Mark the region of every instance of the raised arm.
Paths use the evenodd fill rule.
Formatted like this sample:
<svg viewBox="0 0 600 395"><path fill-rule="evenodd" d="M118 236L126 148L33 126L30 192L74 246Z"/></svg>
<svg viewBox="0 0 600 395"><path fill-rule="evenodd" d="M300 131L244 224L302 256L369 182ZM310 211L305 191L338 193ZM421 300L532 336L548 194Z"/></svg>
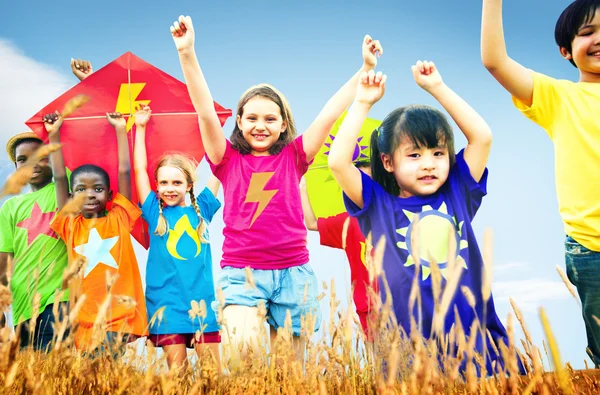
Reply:
<svg viewBox="0 0 600 395"><path fill-rule="evenodd" d="M146 106L141 108L136 112L135 117L136 131L134 147L134 167L136 183L139 201L143 205L151 190L150 181L147 172L147 164L146 135L146 126L151 116L151 111L150 107Z"/></svg>
<svg viewBox="0 0 600 395"><path fill-rule="evenodd" d="M364 204L362 193L362 178L360 170L354 166L352 159L358 135L371 107L382 97L385 91L385 82L388 77L379 72L376 75L372 69L369 73L364 72L360 75L355 99L339 129L330 151L328 162L334 176L345 193L358 207L362 208Z"/></svg>
<svg viewBox="0 0 600 395"><path fill-rule="evenodd" d="M198 115L200 130L203 144L209 159L215 165L220 163L225 153L226 147L226 140L218 117L214 107L214 102L197 58L194 47L194 42L195 34L191 18L180 16L171 28L171 32L177 49L184 77L191 100Z"/></svg>
<svg viewBox="0 0 600 395"><path fill-rule="evenodd" d="M336 121L352 102L355 96L359 75L364 71L373 70L377 63L377 56L383 55L383 49L378 40L374 40L367 34L363 40L362 48L363 62L362 68L349 79L329 100L325 105L317 117L303 134L303 145L306 156L309 162L314 158L324 143L331 129Z"/></svg>
<svg viewBox="0 0 600 395"><path fill-rule="evenodd" d="M66 204L69 198L69 186L63 154L61 148L51 153L50 157L52 165L53 176L55 183L56 196L58 209L60 211ZM43 118L45 128L48 133L50 143L56 143L60 144L60 130L63 120L62 116L57 112L54 113L46 114Z"/></svg>
<svg viewBox="0 0 600 395"><path fill-rule="evenodd" d="M216 198L219 190L221 184L217 177L211 174L206 186L211 192Z"/></svg>
<svg viewBox="0 0 600 395"><path fill-rule="evenodd" d="M482 117L465 101L445 84L433 62L424 62L418 61L416 65L412 66L413 75L418 85L429 93L441 104L454 120L467 139L467 145L464 152L464 158L469 167L472 177L477 181L479 181L486 167L491 147L492 139L492 134L488 125Z"/></svg>
<svg viewBox="0 0 600 395"><path fill-rule="evenodd" d="M126 124L125 120L120 112L112 112L106 114L109 124L114 127L117 135L118 155L118 183L119 193L131 201L131 188L130 181L131 163L127 135Z"/></svg>
<svg viewBox="0 0 600 395"><path fill-rule="evenodd" d="M305 224L308 230L316 231L318 230L317 223L317 219L312 208L309 198L306 185L306 181L303 176L300 183L300 189L302 209L303 209L304 217Z"/></svg>
<svg viewBox="0 0 600 395"><path fill-rule="evenodd" d="M504 35L502 17L502 0L483 0L481 35L481 55L483 64L486 68L501 85L512 95L527 105L531 105L533 92L533 75L531 71L509 57L507 53Z"/></svg>

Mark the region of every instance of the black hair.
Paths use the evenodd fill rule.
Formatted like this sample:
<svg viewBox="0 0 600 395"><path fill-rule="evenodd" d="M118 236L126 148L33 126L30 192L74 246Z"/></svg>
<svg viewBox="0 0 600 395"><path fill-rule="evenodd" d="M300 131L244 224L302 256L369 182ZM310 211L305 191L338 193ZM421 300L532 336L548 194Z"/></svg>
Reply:
<svg viewBox="0 0 600 395"><path fill-rule="evenodd" d="M13 146L12 149L12 155L16 162L16 155L17 147L25 143L36 143L43 144L43 142L41 139L32 137L29 137L18 140Z"/></svg>
<svg viewBox="0 0 600 395"><path fill-rule="evenodd" d="M555 30L555 40L559 48L564 48L570 53L572 53L572 43L580 27L590 22L594 17L596 11L600 6L600 0L576 0L567 7L561 14L556 23ZM578 67L572 59L570 59L571 64L576 67Z"/></svg>
<svg viewBox="0 0 600 395"><path fill-rule="evenodd" d="M108 174L105 170L98 166L90 164L86 164L78 167L71 173L70 184L71 190L73 190L74 182L77 176L81 174L92 174L100 176L107 187L110 187L110 178Z"/></svg>
<svg viewBox="0 0 600 395"><path fill-rule="evenodd" d="M371 166L371 161L366 159L362 159L362 160L355 162L355 167L360 168L358 169L365 168L370 168Z"/></svg>
<svg viewBox="0 0 600 395"><path fill-rule="evenodd" d="M400 189L393 173L388 172L383 165L381 154L393 155L403 139L408 139L417 147L435 148L440 146L440 141L447 147L451 166L455 163L454 140L452 129L446 118L439 110L423 105L411 105L398 108L387 115L380 126L374 130L371 136L371 162L372 178L381 185L389 193L395 196L400 195Z"/></svg>

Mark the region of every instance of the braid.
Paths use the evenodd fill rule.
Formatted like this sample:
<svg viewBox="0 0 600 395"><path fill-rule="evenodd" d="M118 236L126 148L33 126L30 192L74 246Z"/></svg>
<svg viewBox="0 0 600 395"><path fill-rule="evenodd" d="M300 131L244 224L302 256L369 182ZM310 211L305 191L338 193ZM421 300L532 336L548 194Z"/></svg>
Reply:
<svg viewBox="0 0 600 395"><path fill-rule="evenodd" d="M159 216L157 226L154 232L157 235L162 236L166 234L168 229L168 224L166 219L164 215L163 214L163 210L164 204L163 200L159 198Z"/></svg>
<svg viewBox="0 0 600 395"><path fill-rule="evenodd" d="M189 192L190 196L191 203L197 214L199 221L198 227L196 229L202 243L209 243L207 242L209 241L204 238L204 234L207 228L207 226L206 222L201 215L201 213L198 205L197 204L196 199L193 188L193 185L192 185Z"/></svg>

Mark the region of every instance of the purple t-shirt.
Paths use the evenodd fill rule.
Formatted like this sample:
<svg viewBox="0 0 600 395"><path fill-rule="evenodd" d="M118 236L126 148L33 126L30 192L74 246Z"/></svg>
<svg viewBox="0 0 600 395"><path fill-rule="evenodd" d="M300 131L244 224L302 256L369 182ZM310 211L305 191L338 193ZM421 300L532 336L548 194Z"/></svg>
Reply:
<svg viewBox="0 0 600 395"><path fill-rule="evenodd" d="M464 267L454 298L445 317L444 332L448 333L455 321L454 308L458 310L463 327L467 333L476 317L461 290L462 285L469 287L476 299L475 309L480 320L483 316L482 283L483 261L471 223L486 192L487 168L479 182L474 181L461 150L456 156L456 163L451 167L447 182L433 195L402 198L390 194L379 184L361 172L362 178L364 207L360 209L344 193L344 202L350 215L357 217L363 234L372 234L374 246L383 234L386 238L383 267L391 292L393 307L398 323L410 334L409 296L416 269L411 254L411 236L414 218L419 215L419 247L421 264L420 291L422 310L422 325L423 336L430 338L434 307L429 260L435 260L445 277L450 240L456 248L456 261ZM487 327L495 341L501 339L508 345L506 331L496 314L492 297L487 306ZM418 323L418 304L415 303L413 315ZM478 341L477 349L481 350L482 343ZM443 276L442 287L447 283Z"/></svg>
<svg viewBox="0 0 600 395"><path fill-rule="evenodd" d="M288 268L305 264L309 261L307 246L307 235L300 198L299 185L300 180L308 168L301 135L285 147L276 155L263 156L243 155L233 148L228 139L223 160L216 166L206 156L214 175L222 182L224 193L224 239L221 267L229 266L239 268L249 266L253 269L271 270Z"/></svg>

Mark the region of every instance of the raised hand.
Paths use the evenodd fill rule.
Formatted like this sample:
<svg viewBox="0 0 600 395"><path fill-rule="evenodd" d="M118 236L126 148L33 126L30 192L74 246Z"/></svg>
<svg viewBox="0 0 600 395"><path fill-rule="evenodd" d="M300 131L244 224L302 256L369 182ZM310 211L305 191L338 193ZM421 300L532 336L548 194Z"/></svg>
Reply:
<svg viewBox="0 0 600 395"><path fill-rule="evenodd" d="M107 121L108 119L109 124L115 128L120 127L126 128L126 122L123 116L120 112L109 112L111 113L106 113Z"/></svg>
<svg viewBox="0 0 600 395"><path fill-rule="evenodd" d="M141 105L135 114L135 121L136 127L140 126L145 127L149 120L151 116L151 110L149 106L147 106Z"/></svg>
<svg viewBox="0 0 600 395"><path fill-rule="evenodd" d="M363 40L362 51L364 66L368 71L375 68L377 64L377 58L383 54L383 49L379 41L380 40L373 40L370 35L366 34Z"/></svg>
<svg viewBox="0 0 600 395"><path fill-rule="evenodd" d="M429 92L433 89L442 85L443 81L441 76L433 62L425 61L418 61L415 65L411 66L412 73L415 80L418 85L423 89Z"/></svg>
<svg viewBox="0 0 600 395"><path fill-rule="evenodd" d="M73 74L81 81L85 79L94 72L91 64L89 61L78 59L74 59L72 58L70 63Z"/></svg>
<svg viewBox="0 0 600 395"><path fill-rule="evenodd" d="M174 22L173 26L170 27L171 33L177 49L177 50L181 52L193 48L194 44L194 30L191 17L189 16L180 16L178 21Z"/></svg>
<svg viewBox="0 0 600 395"><path fill-rule="evenodd" d="M383 97L385 90L385 83L388 77L380 72L375 73L373 70L366 72L362 72L360 76L355 98L356 102L372 105L378 101Z"/></svg>
<svg viewBox="0 0 600 395"><path fill-rule="evenodd" d="M61 115L58 111L53 112L55 113L50 113L43 116L43 120L45 128L49 135L51 135L59 131L61 126L63 122L63 119Z"/></svg>

